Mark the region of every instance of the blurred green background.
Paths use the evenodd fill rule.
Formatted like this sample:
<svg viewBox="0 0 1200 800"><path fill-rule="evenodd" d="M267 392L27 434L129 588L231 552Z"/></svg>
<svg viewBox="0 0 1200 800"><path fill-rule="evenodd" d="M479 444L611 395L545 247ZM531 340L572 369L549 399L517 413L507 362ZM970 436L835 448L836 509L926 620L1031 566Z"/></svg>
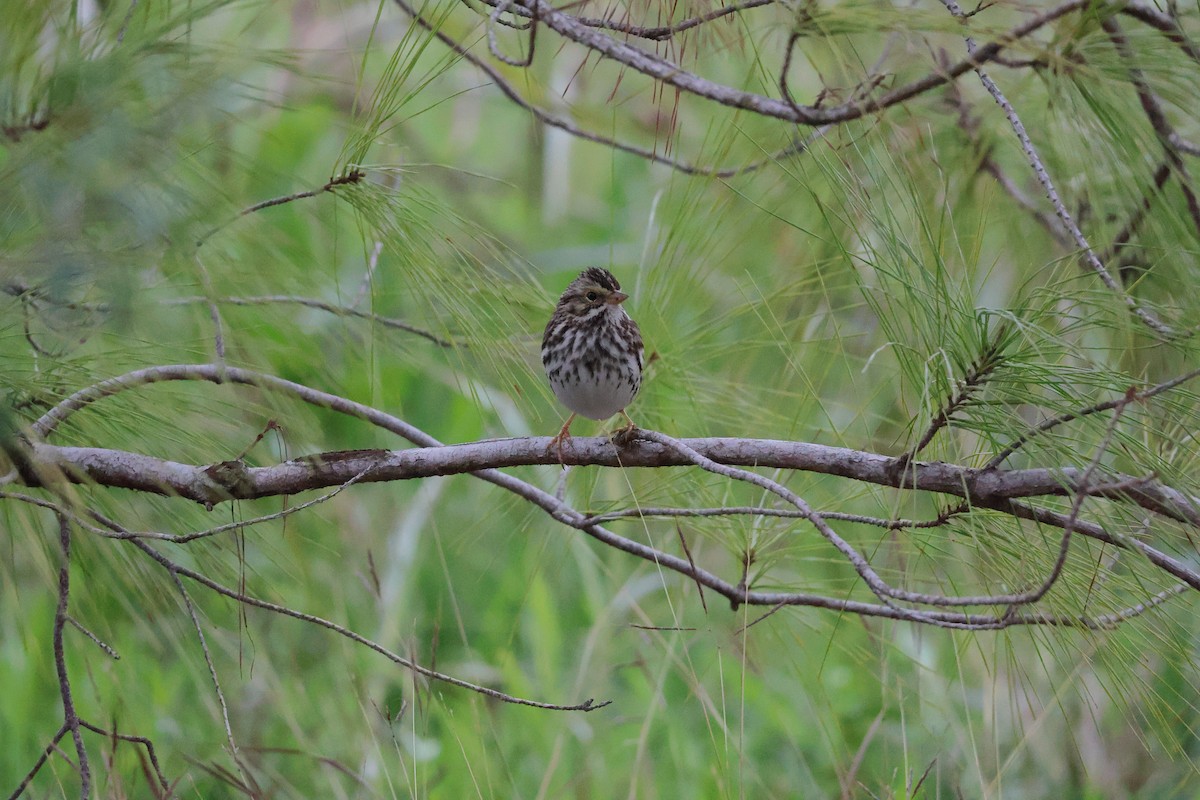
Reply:
<svg viewBox="0 0 1200 800"><path fill-rule="evenodd" d="M765 165L729 178L694 176L543 127L390 3L47 3L7 0L0 52L0 284L38 290L0 294L0 412L26 425L71 391L142 366L213 362L219 334L226 361L379 407L448 442L555 433L565 416L543 378L537 347L557 294L584 266L605 265L621 280L654 360L631 416L670 435L793 439L894 455L911 446L986 345L1007 331L1001 367L922 457L978 466L1032 423L1195 368L1195 341L1159 342L981 167L989 158L1044 211L1049 210L1003 116L969 72L957 85L978 126L964 126L945 89L831 130L799 156L768 157L811 132L669 92L546 34L531 69L500 68L526 98L589 129L701 166ZM170 576L129 544L75 532L70 613L122 656L116 661L68 627L66 657L79 713L98 726L151 738L177 797L1188 797L1197 794L1197 626L1190 592L1110 632L1042 628L962 633L803 608L731 608L679 576L600 545L490 484L460 476L354 487L290 517L184 545L155 544L174 560L252 595L335 621L437 670L543 702L613 701L588 714L522 709L419 678L332 632L235 604L190 583L241 752L235 764L194 627ZM1161 151L1111 44L1090 11L1068 15L1013 50L1039 68L994 70L1096 248L1106 247L1147 195ZM802 101L831 86L847 97L881 55L889 87L931 72L937 52L962 57L961 28L942 7L853 0L743 14L660 48L692 71L771 94L789 31L804 30L789 81ZM196 465L237 458L274 419L278 424L245 457L256 466L325 450L407 446L367 424L246 386L172 383L119 394L71 417L53 443L120 448ZM10 484L0 499L0 792L14 790L63 721L51 645L60 550L52 514L15 498ZM889 532L858 524L837 526L893 584L949 594L1015 590L1046 573L1058 550L1059 532L980 510L941 528ZM612 521L612 530L674 553L685 536L697 562L735 583L748 559L752 586L870 600L855 573L810 526L767 516ZM1197 319L1198 238L1176 179L1162 189L1124 262L1139 300L1184 329ZM1197 494L1197 395L1187 387L1126 411L1105 465ZM572 469L565 498L577 509L770 504L760 491L696 470ZM1039 606L1045 612L1098 615L1136 604L1173 584L1139 558L1076 537L1064 577ZM77 498L132 529L181 533L278 512L310 496L200 507L181 500L82 486ZM930 520L947 499L807 474L772 474L820 510ZM1192 112L1200 68L1156 30L1124 21L1138 64L1185 136L1200 137ZM87 734L97 798L153 796L139 749ZM1010 465L1086 468L1109 423L1097 414L1032 443ZM1095 499L1087 517L1195 564L1194 530ZM424 13L487 60L484 18L460 3L430 2ZM282 302L235 306L228 298L301 297L402 321L452 343L448 348L373 320ZM26 791L30 797L76 796L79 776L55 754ZM971 20L980 41L1026 18L1020 4L999 2ZM353 165L366 180L239 217L249 205L321 186ZM635 3L622 10L656 24L713 8ZM540 466L511 472L553 492L560 470ZM524 40L501 29L499 47L514 56Z"/></svg>

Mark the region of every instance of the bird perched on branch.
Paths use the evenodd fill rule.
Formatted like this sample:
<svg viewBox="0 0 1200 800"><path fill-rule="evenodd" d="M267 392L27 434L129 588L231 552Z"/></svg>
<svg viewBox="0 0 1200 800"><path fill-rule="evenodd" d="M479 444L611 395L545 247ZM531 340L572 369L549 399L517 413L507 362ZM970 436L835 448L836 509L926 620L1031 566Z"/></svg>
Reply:
<svg viewBox="0 0 1200 800"><path fill-rule="evenodd" d="M640 388L644 359L643 341L638 327L622 306L629 296L621 290L618 280L605 268L591 267L583 271L564 291L544 332L541 352L543 364L555 395L572 413L551 444L560 447L570 436L570 426L577 414L601 421L620 412L628 423L623 431L631 431L635 426L625 410Z"/></svg>

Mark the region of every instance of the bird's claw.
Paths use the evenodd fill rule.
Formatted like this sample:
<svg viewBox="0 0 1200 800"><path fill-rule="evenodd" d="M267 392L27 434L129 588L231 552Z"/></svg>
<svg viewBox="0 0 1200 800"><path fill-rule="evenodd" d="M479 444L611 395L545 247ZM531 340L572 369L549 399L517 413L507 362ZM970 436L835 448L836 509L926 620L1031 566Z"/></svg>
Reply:
<svg viewBox="0 0 1200 800"><path fill-rule="evenodd" d="M575 416L573 413L556 436L550 440L549 447L557 451L558 459L561 466L565 467L563 456L563 446L571 441L572 437L570 431L570 426Z"/></svg>
<svg viewBox="0 0 1200 800"><path fill-rule="evenodd" d="M620 447L625 447L635 440L638 429L631 419L626 425L613 431L610 435L610 441L614 444Z"/></svg>

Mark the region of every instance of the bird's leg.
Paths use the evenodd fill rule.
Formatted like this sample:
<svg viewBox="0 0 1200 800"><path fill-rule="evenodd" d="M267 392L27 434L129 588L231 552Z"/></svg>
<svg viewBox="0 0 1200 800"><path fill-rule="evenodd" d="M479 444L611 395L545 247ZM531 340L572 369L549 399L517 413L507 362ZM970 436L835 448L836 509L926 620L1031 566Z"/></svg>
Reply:
<svg viewBox="0 0 1200 800"><path fill-rule="evenodd" d="M629 439L632 434L637 428L635 424L623 408L619 412L625 419L628 424L613 431L610 436L610 439L617 443L622 444Z"/></svg>
<svg viewBox="0 0 1200 800"><path fill-rule="evenodd" d="M558 452L560 465L563 465L562 446L571 439L570 427L577 414L572 413L568 418L556 436L551 439L550 448L556 448Z"/></svg>

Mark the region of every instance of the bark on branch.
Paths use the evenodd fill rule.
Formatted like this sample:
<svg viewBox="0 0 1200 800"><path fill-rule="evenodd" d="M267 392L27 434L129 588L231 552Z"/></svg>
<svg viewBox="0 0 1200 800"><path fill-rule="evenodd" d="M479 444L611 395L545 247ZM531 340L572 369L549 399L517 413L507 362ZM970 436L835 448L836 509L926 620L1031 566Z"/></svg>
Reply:
<svg viewBox="0 0 1200 800"><path fill-rule="evenodd" d="M346 488L357 482L407 479L466 473L518 495L556 520L604 544L673 572L724 596L733 605L800 605L947 627L986 630L1022 624L1106 628L1137 616L1189 588L1200 591L1200 571L1133 535L1108 529L1094 521L1022 501L1032 497L1101 497L1200 528L1199 500L1153 479L1098 472L1099 456L1084 471L1074 467L1003 470L992 464L979 469L937 462L916 463L875 453L789 441L722 438L679 440L643 430L615 443L604 439L574 439L560 454L545 437L446 445L405 421L369 406L269 375L221 365L170 365L141 369L79 390L43 415L23 437L8 440L6 449L18 468L2 481L58 488L66 480L184 497L210 506L228 499L290 494L324 486ZM956 597L911 590L885 582L861 553L826 524L835 519L870 523L866 517L817 512L778 482L737 467L761 467L805 471L909 490L943 493L965 498L947 516L981 507L1070 532L1134 553L1180 582L1141 603L1101 616L1014 612L1025 592ZM720 577L694 562L618 534L544 490L499 468L565 463L617 467L698 467L742 481L767 486L787 500L852 562L880 603L801 592L765 591ZM405 438L417 448L329 452L254 469L237 460L191 466L122 450L55 446L44 441L73 414L106 397L159 382L180 380L250 385L352 416ZM2 491L0 497L56 508L90 531L119 538L161 538L181 543L219 532L220 527L198 534L135 533L91 510L72 510L32 497ZM1191 373L1143 391L1129 390L1116 405L1145 401L1194 377ZM1000 615L952 610L963 605L1001 606ZM1108 402L1077 411L1072 419L1115 408ZM1042 426L1026 434L1022 442L1048 429Z"/></svg>
<svg viewBox="0 0 1200 800"><path fill-rule="evenodd" d="M560 464L560 455L549 437L530 437L394 450L359 450L320 453L265 467L249 467L235 460L195 466L121 450L36 444L31 448L25 485L44 486L63 478L70 481L181 497L211 507L227 501L290 495L355 482L385 482L472 473L509 467ZM795 441L736 438L697 438L678 441L721 465L791 470L836 476L879 486L946 494L962 498L979 507L1002 508L1007 501L1071 495L1077 490L1083 470L1075 467L1016 469L985 469L940 462L907 462L901 457ZM636 435L619 445L603 437L573 438L561 454L562 465L638 468L692 467L691 461L666 447ZM1089 495L1135 504L1148 511L1200 528L1200 500L1150 479L1112 473L1102 485L1091 485Z"/></svg>

